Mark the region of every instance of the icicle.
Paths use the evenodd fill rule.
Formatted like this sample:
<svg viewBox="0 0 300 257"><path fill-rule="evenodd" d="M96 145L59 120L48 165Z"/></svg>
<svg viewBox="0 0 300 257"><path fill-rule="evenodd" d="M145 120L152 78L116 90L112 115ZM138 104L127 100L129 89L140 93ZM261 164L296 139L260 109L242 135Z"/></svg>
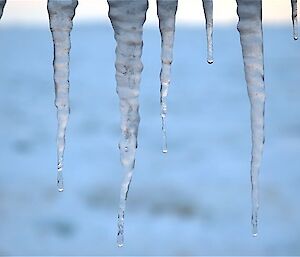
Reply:
<svg viewBox="0 0 300 257"><path fill-rule="evenodd" d="M57 156L58 160L57 169L57 185L60 192L64 190L63 183L63 176L62 172L63 168L63 161L65 145L65 134L69 116L70 109L69 104L69 55L71 46L70 39L70 35L73 25L72 21L75 15L75 10L78 4L78 0L48 0L48 10L50 22L50 27L52 34L54 46L54 59L53 63L54 71L55 93L55 104L57 108L58 129L57 134Z"/></svg>
<svg viewBox="0 0 300 257"><path fill-rule="evenodd" d="M213 0L202 0L206 23L207 44L207 61L210 65L211 64L214 62L213 57Z"/></svg>
<svg viewBox="0 0 300 257"><path fill-rule="evenodd" d="M168 90L170 83L171 70L171 66L173 59L173 49L175 29L175 22L176 14L177 10L178 0L167 0L169 1L161 0L157 0L157 13L159 20L159 24L162 41L161 42L161 46L162 50L161 55L162 66L160 74L160 78L161 86L160 93L161 115L162 123L163 141L163 145L162 152L166 154L168 150L167 147L166 119L167 111L167 100Z"/></svg>
<svg viewBox="0 0 300 257"><path fill-rule="evenodd" d="M240 33L240 38L242 49L244 62L245 74L249 96L251 104L251 119L252 141L251 179L252 189L252 223L253 235L256 236L258 232L257 230L259 202L259 188L258 181L259 171L261 164L263 152L264 136L264 116L265 96L264 73L263 41L262 22L262 0L237 0L237 11L239 18L238 29Z"/></svg>
<svg viewBox="0 0 300 257"><path fill-rule="evenodd" d="M293 34L294 40L298 40L298 27L297 10L297 0L291 0L292 10L292 14L293 30Z"/></svg>
<svg viewBox="0 0 300 257"><path fill-rule="evenodd" d="M148 7L148 0L108 0L109 8L109 15L114 31L117 44L116 51L116 69L117 91L120 100L121 122L121 128L122 136L119 145L121 158L121 162L124 168L125 172L120 195L120 203L118 215L118 232L117 241L119 247L123 246L124 240L124 219L127 197L135 163L135 156L137 145L138 128L140 119L139 112L139 89L143 67L141 60L143 41L142 42L143 26L146 18L146 14Z"/></svg>
<svg viewBox="0 0 300 257"><path fill-rule="evenodd" d="M6 2L6 0L0 0L0 20L2 17L3 12Z"/></svg>

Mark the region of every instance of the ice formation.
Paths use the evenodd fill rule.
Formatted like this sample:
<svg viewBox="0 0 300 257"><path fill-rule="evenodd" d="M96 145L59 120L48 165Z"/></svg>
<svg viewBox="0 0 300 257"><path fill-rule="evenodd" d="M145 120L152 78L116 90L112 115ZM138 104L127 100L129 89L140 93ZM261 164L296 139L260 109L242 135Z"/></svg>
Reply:
<svg viewBox="0 0 300 257"><path fill-rule="evenodd" d="M125 173L121 188L120 199L120 203L118 215L118 231L117 242L120 247L124 242L124 219L127 197L135 163L135 157L137 145L138 128L140 120L139 111L139 90L143 66L141 59L143 44L142 35L143 37L143 26L146 19L146 14L148 7L148 0L108 0L109 8L109 17L114 30L115 39L117 43L116 50L116 60L115 64L116 70L117 92L120 100L121 122L121 131L122 135L119 144L121 158L121 162L124 168Z"/></svg>
<svg viewBox="0 0 300 257"><path fill-rule="evenodd" d="M213 0L202 0L205 17L206 23L207 44L207 62L210 64L212 64L214 60L213 59Z"/></svg>
<svg viewBox="0 0 300 257"><path fill-rule="evenodd" d="M293 36L296 41L298 38L298 27L297 10L297 0L291 0L292 10L292 14L293 30Z"/></svg>
<svg viewBox="0 0 300 257"><path fill-rule="evenodd" d="M116 70L117 91L120 100L121 122L120 158L125 172L121 188L118 218L118 245L122 246L124 242L124 219L127 197L135 163L139 122L139 89L143 67L141 59L143 44L143 28L148 7L148 0L108 0L109 8L109 17L114 30L115 39L117 43L115 64ZM258 176L262 160L264 140L264 119L265 97L262 16L262 0L237 0L237 13L239 17L238 28L242 50L245 74L251 107L252 153L251 168L252 204L252 222L253 236L257 235L259 200ZM63 191L63 178L62 174L65 143L65 134L70 111L69 98L69 57L71 45L70 40L70 35L73 25L73 20L78 2L77 0L48 0L48 10L54 46L54 60L55 104L57 108L58 129L57 134L57 183L59 191ZM171 66L173 59L173 48L175 29L175 22L178 0L157 0L157 11L161 36L161 45L162 49L161 56L162 66L160 75L161 85L161 112L163 136L164 137L163 152L167 152L166 128L167 98L170 81ZM213 0L202 0L206 23L207 43L207 63L213 63ZM294 39L298 40L297 0L291 0ZM2 16L6 0L0 0L0 20Z"/></svg>
<svg viewBox="0 0 300 257"><path fill-rule="evenodd" d="M6 0L0 0L0 19L1 19L3 12L6 2Z"/></svg>
<svg viewBox="0 0 300 257"><path fill-rule="evenodd" d="M60 192L64 190L63 179L63 164L65 144L65 135L70 111L69 98L69 57L71 45L70 39L70 35L73 25L72 21L75 14L75 10L78 4L78 0L48 0L48 5L47 5L54 47L54 59L53 63L54 71L55 95L55 104L57 108L57 118L58 122L57 139L57 185Z"/></svg>
<svg viewBox="0 0 300 257"><path fill-rule="evenodd" d="M175 29L175 23L178 1L179 0L167 0L169 1L161 0L157 0L157 13L159 20L159 25L161 36L161 59L162 65L160 75L160 80L161 84L160 93L161 115L162 122L163 142L162 152L166 154L168 150L167 145L166 120L167 110L167 102L168 90L170 85L171 77L171 66L173 59L173 49Z"/></svg>
<svg viewBox="0 0 300 257"><path fill-rule="evenodd" d="M259 205L259 195L258 178L263 154L264 136L264 118L265 96L264 73L263 39L262 22L262 0L237 0L237 11L239 18L238 27L242 49L244 64L246 82L251 105L251 119L252 141L251 177L252 193L252 223L253 235L257 236L257 226L258 220L257 216Z"/></svg>

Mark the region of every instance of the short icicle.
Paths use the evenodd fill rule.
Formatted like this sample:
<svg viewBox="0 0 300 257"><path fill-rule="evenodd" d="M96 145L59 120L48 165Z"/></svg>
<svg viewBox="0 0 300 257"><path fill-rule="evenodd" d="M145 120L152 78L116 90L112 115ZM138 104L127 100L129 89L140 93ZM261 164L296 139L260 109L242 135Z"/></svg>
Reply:
<svg viewBox="0 0 300 257"><path fill-rule="evenodd" d="M6 0L0 0L0 20L2 17L3 13L6 2Z"/></svg>
<svg viewBox="0 0 300 257"><path fill-rule="evenodd" d="M298 27L297 10L297 0L291 0L292 10L292 15L293 31L293 36L294 40L298 40Z"/></svg>
<svg viewBox="0 0 300 257"><path fill-rule="evenodd" d="M161 84L160 93L161 114L162 124L163 140L162 153L168 153L167 142L166 122L167 108L167 102L168 90L170 85L171 75L171 66L173 59L173 49L175 29L175 22L178 3L178 0L157 0L157 13L159 20L159 25L161 36L161 59L162 65L160 75L160 80Z"/></svg>
<svg viewBox="0 0 300 257"><path fill-rule="evenodd" d="M120 202L118 216L118 226L117 243L120 248L124 243L124 220L127 197L135 163L135 157L137 145L138 128L140 120L139 111L139 90L143 66L141 59L143 44L142 35L143 37L143 26L146 18L146 14L148 7L148 0L108 0L109 8L109 17L114 31L115 39L117 43L116 52L116 62L115 64L116 70L117 92L120 100L121 122L121 139L119 145L121 162L125 172L120 194Z"/></svg>
<svg viewBox="0 0 300 257"><path fill-rule="evenodd" d="M206 22L206 26L207 44L207 61L210 65L211 64L214 62L213 55L213 0L202 0L205 17Z"/></svg>
<svg viewBox="0 0 300 257"><path fill-rule="evenodd" d="M264 71L263 41L262 20L262 0L237 0L237 12L239 17L238 30L240 33L240 38L242 49L244 64L246 82L251 105L251 119L252 141L251 177L252 193L252 228L253 236L257 236L258 215L259 203L259 172L261 165L263 153L264 137L264 120L265 98Z"/></svg>
<svg viewBox="0 0 300 257"><path fill-rule="evenodd" d="M58 189L61 193L64 189L63 180L63 164L65 144L65 135L70 111L69 100L69 57L71 45L70 39L70 35L73 25L72 21L75 15L75 10L78 4L78 0L48 0L48 11L50 23L50 27L52 34L54 46L54 59L53 63L54 71L55 95L55 104L57 108L58 129L57 134L57 183Z"/></svg>

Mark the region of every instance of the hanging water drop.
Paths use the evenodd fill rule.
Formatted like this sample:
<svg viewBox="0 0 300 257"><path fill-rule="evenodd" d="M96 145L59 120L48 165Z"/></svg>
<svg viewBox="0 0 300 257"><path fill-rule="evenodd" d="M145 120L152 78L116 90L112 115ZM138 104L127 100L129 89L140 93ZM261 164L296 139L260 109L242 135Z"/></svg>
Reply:
<svg viewBox="0 0 300 257"><path fill-rule="evenodd" d="M47 5L51 30L54 46L54 59L53 63L54 71L55 95L55 103L57 110L58 129L57 132L57 185L60 192L64 191L63 182L63 166L65 143L65 135L70 111L69 102L69 57L71 45L70 39L70 35L73 25L72 21L75 15L75 10L78 4L78 0L48 0L48 5Z"/></svg>
<svg viewBox="0 0 300 257"><path fill-rule="evenodd" d="M0 0L0 20L2 18L3 12L6 2L6 0Z"/></svg>
<svg viewBox="0 0 300 257"><path fill-rule="evenodd" d="M298 40L298 27L297 10L297 0L291 0L292 10L292 14L293 30L293 34L294 40Z"/></svg>
<svg viewBox="0 0 300 257"><path fill-rule="evenodd" d="M258 220L259 198L259 187L258 183L260 166L261 166L263 152L264 138L264 120L265 98L264 71L263 41L262 20L262 0L237 0L237 12L239 17L238 30L240 33L240 38L242 49L244 64L246 82L251 105L251 119L252 141L251 177L252 193L252 225L253 235L256 236L258 232L257 230Z"/></svg>
<svg viewBox="0 0 300 257"><path fill-rule="evenodd" d="M160 80L161 84L160 93L161 115L162 123L163 141L162 152L166 154L168 150L167 145L166 120L167 110L167 102L168 90L170 85L171 75L171 65L173 61L173 50L175 29L176 11L177 13L178 0L167 0L169 1L161 0L157 0L157 13L159 20L159 25L161 36L161 59L162 65L160 75Z"/></svg>
<svg viewBox="0 0 300 257"><path fill-rule="evenodd" d="M139 111L139 89L143 67L141 59L143 44L142 38L143 32L143 26L146 18L146 14L148 7L148 0L108 0L109 8L109 16L114 32L115 39L117 43L116 52L116 60L115 64L116 70L117 92L120 100L121 122L121 139L119 145L121 162L125 172L121 187L119 211L118 214L118 227L117 242L120 247L124 245L124 219L127 197L135 163L135 157L137 145L138 128L140 120Z"/></svg>
<svg viewBox="0 0 300 257"><path fill-rule="evenodd" d="M202 0L205 17L206 22L206 26L207 44L207 61L210 65L211 64L214 62L213 57L213 0Z"/></svg>

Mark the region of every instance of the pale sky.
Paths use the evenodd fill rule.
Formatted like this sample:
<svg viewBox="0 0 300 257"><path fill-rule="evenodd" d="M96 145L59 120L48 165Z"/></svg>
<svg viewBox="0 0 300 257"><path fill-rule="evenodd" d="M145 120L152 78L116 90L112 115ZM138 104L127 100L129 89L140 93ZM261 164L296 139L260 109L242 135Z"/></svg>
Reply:
<svg viewBox="0 0 300 257"><path fill-rule="evenodd" d="M1 23L6 24L16 24L39 25L43 25L48 24L48 18L46 8L47 0L7 0L7 2ZM76 12L76 22L87 22L91 21L98 22L108 22L107 13L108 11L107 0L79 0L79 5ZM290 0L263 0L264 7L263 11L264 23L291 23L291 13ZM199 23L203 23L203 19L202 0L179 0L179 4L177 18L177 23L191 25ZM235 22L237 21L236 10L236 0L214 0L214 15L215 23L220 25ZM148 11L146 24L151 25L157 23L155 0L149 0L150 7Z"/></svg>

